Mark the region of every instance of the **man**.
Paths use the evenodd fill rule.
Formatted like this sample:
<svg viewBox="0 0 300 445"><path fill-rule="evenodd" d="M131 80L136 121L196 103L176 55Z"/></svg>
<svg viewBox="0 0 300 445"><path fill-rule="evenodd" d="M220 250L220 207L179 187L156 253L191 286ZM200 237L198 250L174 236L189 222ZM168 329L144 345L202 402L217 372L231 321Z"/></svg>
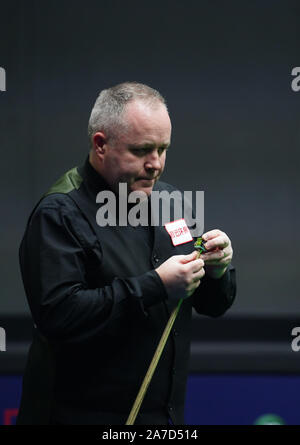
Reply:
<svg viewBox="0 0 300 445"><path fill-rule="evenodd" d="M184 401L189 358L190 330L192 307L199 313L214 316L222 315L232 304L235 294L234 272L231 266L232 248L228 236L220 230L211 230L204 235L208 252L197 259L192 240L175 245L165 227L149 224L137 226L120 224L121 212L116 210L117 225L100 225L96 214L99 210L98 197L100 192L109 191L120 201L120 184L125 185L128 193L139 192L148 206L153 191L174 191L173 187L159 181L165 165L166 155L171 139L171 124L165 102L159 93L146 85L127 82L101 92L92 111L89 123L90 154L83 167L71 169L44 196L31 214L20 249L20 265L25 289L35 325L34 336L24 377L22 400L18 420L18 424L125 424L130 411L169 317L181 298L184 299L173 328L155 372L136 420L135 424L182 424L184 420Z"/></svg>

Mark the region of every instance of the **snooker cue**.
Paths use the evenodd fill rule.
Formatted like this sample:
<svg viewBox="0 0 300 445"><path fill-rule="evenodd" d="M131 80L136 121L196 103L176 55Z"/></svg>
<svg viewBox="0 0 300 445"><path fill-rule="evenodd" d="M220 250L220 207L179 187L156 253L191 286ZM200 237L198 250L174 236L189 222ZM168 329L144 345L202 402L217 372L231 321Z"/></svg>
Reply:
<svg viewBox="0 0 300 445"><path fill-rule="evenodd" d="M135 421L140 408L153 375L164 348L167 340L180 308L183 299L180 299L178 304L176 308L172 312L153 357L137 396L130 413L125 425L133 425ZM200 248L195 244L195 248L198 250L196 259L198 259L203 251L205 250L202 246L200 250Z"/></svg>

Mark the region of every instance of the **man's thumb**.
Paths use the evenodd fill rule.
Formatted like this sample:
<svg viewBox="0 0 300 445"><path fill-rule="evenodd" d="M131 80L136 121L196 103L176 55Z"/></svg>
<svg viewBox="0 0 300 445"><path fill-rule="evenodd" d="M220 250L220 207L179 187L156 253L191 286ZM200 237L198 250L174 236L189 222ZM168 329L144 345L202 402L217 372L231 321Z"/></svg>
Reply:
<svg viewBox="0 0 300 445"><path fill-rule="evenodd" d="M197 255L197 251L193 251L192 253L184 256L183 257L181 261L183 263L187 263L196 259Z"/></svg>

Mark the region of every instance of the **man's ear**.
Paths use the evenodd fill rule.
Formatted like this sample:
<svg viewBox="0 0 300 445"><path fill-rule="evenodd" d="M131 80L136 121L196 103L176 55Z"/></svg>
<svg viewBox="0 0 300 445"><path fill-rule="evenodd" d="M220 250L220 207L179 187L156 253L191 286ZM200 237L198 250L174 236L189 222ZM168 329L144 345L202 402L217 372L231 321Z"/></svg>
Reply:
<svg viewBox="0 0 300 445"><path fill-rule="evenodd" d="M100 132L98 132L94 134L93 139L93 146L96 153L99 156L103 155L105 153L106 149L105 147L107 143L107 139L104 133Z"/></svg>

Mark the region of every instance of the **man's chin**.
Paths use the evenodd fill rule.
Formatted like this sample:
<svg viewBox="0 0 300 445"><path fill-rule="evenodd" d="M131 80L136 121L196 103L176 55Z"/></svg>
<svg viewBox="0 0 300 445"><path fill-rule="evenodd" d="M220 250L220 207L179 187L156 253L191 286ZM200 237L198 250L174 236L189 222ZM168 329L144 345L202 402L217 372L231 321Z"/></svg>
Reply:
<svg viewBox="0 0 300 445"><path fill-rule="evenodd" d="M140 181L135 181L135 183L130 187L130 191L128 192L141 192L141 195L146 194L148 198L148 195L149 197L151 193L155 182L154 180L138 180Z"/></svg>
<svg viewBox="0 0 300 445"><path fill-rule="evenodd" d="M147 196L151 195L152 190L156 181L154 180L156 179L138 179L132 184L130 188L130 192L141 192L146 193Z"/></svg>

